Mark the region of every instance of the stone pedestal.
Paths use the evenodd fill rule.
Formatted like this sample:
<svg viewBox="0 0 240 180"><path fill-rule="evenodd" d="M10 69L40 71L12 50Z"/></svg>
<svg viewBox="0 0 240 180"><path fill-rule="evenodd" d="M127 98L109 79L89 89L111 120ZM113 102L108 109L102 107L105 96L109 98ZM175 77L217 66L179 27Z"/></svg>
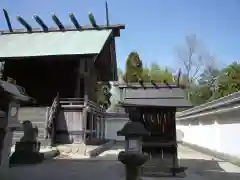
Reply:
<svg viewBox="0 0 240 180"><path fill-rule="evenodd" d="M17 142L15 146L15 151L11 156L9 162L11 166L19 164L34 164L42 162L44 159L44 154L39 152L40 148L40 143L38 142L33 142L27 141L25 142Z"/></svg>
<svg viewBox="0 0 240 180"><path fill-rule="evenodd" d="M128 180L140 180L140 166L146 162L148 158L146 154L143 154L135 152L127 152L121 151L118 156L118 160L124 164L125 166L125 179Z"/></svg>
<svg viewBox="0 0 240 180"><path fill-rule="evenodd" d="M44 154L40 153L40 142L37 141L38 131L39 130L35 127L33 127L31 121L27 120L23 122L23 127L24 133L23 137L20 140L20 142L17 142L15 146L15 151L11 156L9 162L10 160L10 165L25 164L35 164L43 161L44 159Z"/></svg>

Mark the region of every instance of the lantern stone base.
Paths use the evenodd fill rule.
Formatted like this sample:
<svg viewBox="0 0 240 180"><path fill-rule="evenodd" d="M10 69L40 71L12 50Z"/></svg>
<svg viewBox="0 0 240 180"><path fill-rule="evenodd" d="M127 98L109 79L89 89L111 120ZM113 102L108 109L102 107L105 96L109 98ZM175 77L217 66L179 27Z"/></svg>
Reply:
<svg viewBox="0 0 240 180"><path fill-rule="evenodd" d="M129 152L121 151L118 156L118 160L122 162L123 164L131 166L135 166L139 167L140 166L146 162L148 158L148 155L139 153L137 152Z"/></svg>
<svg viewBox="0 0 240 180"><path fill-rule="evenodd" d="M126 178L126 180L140 180L140 166L146 162L148 158L149 157L145 154L142 154L138 152L129 152L121 151L118 156L118 160L125 164Z"/></svg>
<svg viewBox="0 0 240 180"><path fill-rule="evenodd" d="M17 142L15 146L15 151L11 156L9 160L10 167L11 166L12 166L20 164L34 164L42 162L44 159L44 154L39 152L40 148L40 143L38 142Z"/></svg>

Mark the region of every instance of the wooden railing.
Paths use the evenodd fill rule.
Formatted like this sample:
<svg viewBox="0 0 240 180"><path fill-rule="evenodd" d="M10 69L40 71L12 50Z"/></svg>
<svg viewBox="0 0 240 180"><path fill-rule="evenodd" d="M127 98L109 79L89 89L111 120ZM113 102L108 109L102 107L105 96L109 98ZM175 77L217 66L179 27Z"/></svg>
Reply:
<svg viewBox="0 0 240 180"><path fill-rule="evenodd" d="M48 136L50 136L52 132L51 132L53 129L52 130L53 126L53 121L57 113L57 111L60 105L59 100L59 95L58 93L56 97L55 97L53 102L52 105L48 111L47 122L46 129L47 127L46 139L50 137Z"/></svg>
<svg viewBox="0 0 240 180"><path fill-rule="evenodd" d="M99 133L97 130L97 123L98 119L96 118L101 118L103 119L105 115L105 109L101 107L96 103L92 101L88 100L88 98L86 94L84 98L60 98L60 100L59 102L61 106L61 108L66 109L73 109L77 111L82 111L82 116L83 122L89 122L89 126L87 129L87 124L83 123L84 124L85 124L83 129L84 131L84 137L83 141L85 142L92 139L92 138L97 136ZM101 121L102 125L104 128L104 122ZM104 135L100 135L101 138L104 138ZM105 130L103 130L102 134L104 134Z"/></svg>
<svg viewBox="0 0 240 180"><path fill-rule="evenodd" d="M87 96L84 97L86 98L60 98L59 102L61 105L61 107L65 107L69 108L74 107L82 108L87 107L91 109L92 111L101 112L105 112L105 109L101 107L96 103L92 101L88 100Z"/></svg>

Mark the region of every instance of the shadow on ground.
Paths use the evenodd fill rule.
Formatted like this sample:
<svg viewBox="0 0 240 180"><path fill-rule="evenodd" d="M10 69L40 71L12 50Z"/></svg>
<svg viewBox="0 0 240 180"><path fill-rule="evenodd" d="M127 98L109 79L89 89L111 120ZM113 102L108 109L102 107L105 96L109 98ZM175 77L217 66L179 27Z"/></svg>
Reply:
<svg viewBox="0 0 240 180"><path fill-rule="evenodd" d="M108 180L122 180L124 175L124 169L123 165L119 162L114 160L106 160L109 159L116 159L116 155L107 155L104 161L97 158L81 159L57 159L47 160L40 164L34 165L27 165L10 168L9 176L11 180L22 180L28 178L32 180L51 180L55 179L58 180L69 180L67 179L76 180L92 180L96 179L97 180L101 179Z"/></svg>
<svg viewBox="0 0 240 180"><path fill-rule="evenodd" d="M21 166L10 168L10 179L15 180L22 180L28 178L32 180L67 180L71 178L71 180L97 180L101 179L108 180L124 180L124 166L120 162L116 161L117 157L116 153L114 154L109 153L100 157L87 159L60 159L58 158L50 160L45 161L42 163L37 165L33 165ZM240 168L223 161L210 160L196 159L180 159L180 165L188 167L188 172L199 176L203 179L210 180L240 180L240 173L236 173ZM226 172L226 170L230 171L232 172ZM118 147L115 148L118 149Z"/></svg>
<svg viewBox="0 0 240 180"><path fill-rule="evenodd" d="M204 177L204 179L215 180L236 180L240 179L240 170L239 172L240 167L236 167L236 166L224 161L211 160L195 159L181 159L180 161L180 165L188 167L188 172L191 173L196 174L200 176Z"/></svg>

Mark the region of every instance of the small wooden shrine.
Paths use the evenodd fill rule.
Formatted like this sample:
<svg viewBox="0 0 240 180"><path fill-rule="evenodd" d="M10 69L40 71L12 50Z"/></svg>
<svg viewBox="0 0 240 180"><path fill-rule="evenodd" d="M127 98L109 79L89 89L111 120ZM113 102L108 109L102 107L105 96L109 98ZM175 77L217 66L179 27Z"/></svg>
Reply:
<svg viewBox="0 0 240 180"><path fill-rule="evenodd" d="M142 123L147 131L150 132L150 136L143 138L143 142L142 151L148 153L150 159L143 167L143 174L146 175L168 173L175 175L179 170L177 150L176 129L175 116L176 108L190 107L192 105L184 97L184 93L182 89L178 84L174 85L164 84L157 84L152 82L152 83L139 84L135 83L122 84L118 84L121 94L120 93L121 99L120 104L124 107L129 115L130 120L133 119L138 119L138 121ZM131 118L132 115L135 118Z"/></svg>
<svg viewBox="0 0 240 180"><path fill-rule="evenodd" d="M32 16L41 28L34 28L21 16L16 17L17 20L25 29L13 29L10 18L7 11L3 10L7 24L8 30L0 31L0 62L4 62L3 80L6 80L10 78L13 79L14 83L20 86L25 87L25 91L36 100L36 104L25 104L26 107L39 107L39 113L41 107L48 107L46 118L47 129L48 133L52 134L51 139L57 134L64 134L71 137L71 142L81 142L88 136L97 136L99 129L97 130L99 119L103 118L104 109L97 104L96 89L96 83L100 81L113 81L117 80L117 67L116 56L115 37L120 37L120 30L126 27L122 24L115 24L113 25L109 23L108 6L106 2L106 25L99 25L91 12L88 16L91 25L82 26L72 12L69 14L69 18L74 26L68 27L53 13L52 18L57 27L50 27L37 15ZM22 116L27 117L26 113ZM103 126L102 120L100 125Z"/></svg>

